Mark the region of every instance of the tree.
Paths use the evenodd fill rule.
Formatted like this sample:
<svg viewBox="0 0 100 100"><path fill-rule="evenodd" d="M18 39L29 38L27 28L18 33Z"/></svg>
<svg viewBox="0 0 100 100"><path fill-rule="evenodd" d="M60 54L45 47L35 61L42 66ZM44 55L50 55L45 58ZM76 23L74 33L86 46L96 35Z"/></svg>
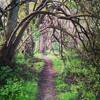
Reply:
<svg viewBox="0 0 100 100"><path fill-rule="evenodd" d="M9 64L12 60L13 56L14 58L15 51L22 37L23 33L28 25L30 21L28 23L26 20L29 18L23 19L25 20L24 21L23 20L22 22L22 23L21 22L17 28L16 26L17 22L18 11L18 7L20 3L19 0L18 1L14 0L6 7L7 12L9 9L10 13L9 16L8 25L6 26L10 27L11 24L12 28L11 30L8 29L6 36L7 38L5 43L3 47L1 48L0 53L0 64L3 65L1 64L5 65ZM20 27L22 25L24 26L23 27L20 31L17 37L16 35L17 31ZM23 25L23 22L24 22L25 21L26 21L27 22ZM16 10L17 12L15 12ZM12 25L13 23L13 27ZM23 2L22 3L23 5Z"/></svg>
<svg viewBox="0 0 100 100"><path fill-rule="evenodd" d="M90 30L92 30L92 27L90 27L87 29L88 24L85 18L92 19L93 19L94 22L96 19L100 20L100 16L99 15L95 15L95 13L88 13L86 10L86 13L82 13L81 8L80 10L81 6L80 3L73 0L74 1L55 1L51 0L51 1L46 0L42 0L39 4L36 2L35 3L35 10L25 18L19 24L11 34L11 35L7 41L6 41L4 46L1 50L0 59L4 61L4 62L6 61L11 62L14 55L17 47L19 44L25 30L32 19L38 17L38 15L48 15L52 24L46 28L52 28L54 30L58 30L63 34L61 35L66 37L69 36L74 40L75 45L77 45L78 44L77 39L78 38L84 47L87 52L88 50L88 49L85 42L83 41L87 41L87 42L90 46L92 49L92 41L91 34ZM70 22L74 25L75 31L73 35L73 32L68 32L68 30L62 26L59 22L60 19L64 21L72 21ZM61 41L55 37L55 39L62 44L64 45L62 47L66 49L67 46L65 45L66 41L67 40L62 37ZM55 17L57 20L58 25L56 27L55 24L55 20L51 19ZM71 11L71 14L69 14L64 10L67 9ZM15 38L15 35L18 31L18 34ZM93 34L92 36L94 37L95 35Z"/></svg>

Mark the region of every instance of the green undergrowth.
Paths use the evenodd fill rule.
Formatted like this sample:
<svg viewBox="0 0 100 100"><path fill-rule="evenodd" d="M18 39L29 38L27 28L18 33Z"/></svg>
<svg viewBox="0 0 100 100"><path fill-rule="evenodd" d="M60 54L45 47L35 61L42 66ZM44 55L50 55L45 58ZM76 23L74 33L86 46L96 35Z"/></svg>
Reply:
<svg viewBox="0 0 100 100"><path fill-rule="evenodd" d="M1 66L0 75L0 82L1 80L0 85L1 85L0 90L0 100L37 100L38 90L37 81L33 79L29 80L31 81L24 80L22 80L24 79L20 77L22 76L17 76L16 72L18 72L17 70L19 69L16 69L16 71L14 71L8 66ZM26 77L28 76L23 76ZM1 83L2 81L2 85Z"/></svg>
<svg viewBox="0 0 100 100"><path fill-rule="evenodd" d="M48 53L48 57L53 60L53 65L57 72L57 76L55 80L55 82L57 93L58 100L99 100L100 83L99 80L100 75L97 73L96 72L96 67L88 64L82 61L75 51L67 51L66 54L66 65L63 64L63 62L60 57L53 55L53 53ZM35 71L36 71L36 75L34 75L31 80L26 80L15 74L21 71L20 67L18 67L14 72L9 66L1 67L0 72L0 83L3 82L0 91L0 100L37 100L39 90L38 89L38 81L39 77L38 75L41 71L44 65L44 63L43 61L34 63L34 59L32 58L28 58L26 59L22 53L18 53L16 56L16 63L20 64L24 64L28 66L26 67L34 67ZM34 56L37 58L42 58L42 56L41 54L37 52ZM29 77L33 76L31 74L27 72L27 73L24 74L24 77L28 76Z"/></svg>
<svg viewBox="0 0 100 100"><path fill-rule="evenodd" d="M30 82L26 82L15 80L16 81L12 80L14 81L8 80L6 85L2 88L0 90L0 100L37 100L37 94L38 96L37 92L38 94L37 84L34 80Z"/></svg>
<svg viewBox="0 0 100 100"><path fill-rule="evenodd" d="M99 100L99 95L100 85L97 83L99 83L99 79L100 75L96 73L96 67L91 65L89 65L83 61L81 59L75 51L67 51L66 54L66 66L65 64L64 69L62 75L58 75L58 77L56 79L56 85L58 96L58 100Z"/></svg>
<svg viewBox="0 0 100 100"><path fill-rule="evenodd" d="M58 75L56 79L56 84L57 94L58 100L99 100L98 97L99 93L99 89L97 88L100 88L99 81L99 77L100 75L98 74L96 74L96 67L88 64L81 60L81 59L78 54L74 51L67 51L66 54L66 65L63 65L63 62L60 57L54 56L53 53L49 53L48 56L51 60L52 58L54 68L57 70ZM37 54L39 53L36 54L34 55L40 58L42 57L41 54ZM68 81L73 81L71 82L66 82Z"/></svg>
<svg viewBox="0 0 100 100"><path fill-rule="evenodd" d="M34 61L33 57L25 57L23 53L19 52L20 53L17 53L14 60L16 61L16 63L20 64L24 64L28 66L33 66Z"/></svg>

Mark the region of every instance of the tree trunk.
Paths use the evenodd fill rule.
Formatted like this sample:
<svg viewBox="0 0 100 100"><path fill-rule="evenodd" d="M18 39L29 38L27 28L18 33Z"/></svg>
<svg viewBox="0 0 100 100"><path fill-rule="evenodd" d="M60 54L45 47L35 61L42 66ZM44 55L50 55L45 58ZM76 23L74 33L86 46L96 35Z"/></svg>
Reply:
<svg viewBox="0 0 100 100"><path fill-rule="evenodd" d="M12 2L11 7L12 8L14 8L10 10L9 13L7 25L6 34L6 40L8 40L10 38L11 34L17 25L17 21L19 8L19 5L15 5L21 1L19 0L11 0L11 4Z"/></svg>
<svg viewBox="0 0 100 100"><path fill-rule="evenodd" d="M6 42L3 47L2 49L1 47L0 54L0 62L1 66L3 64L4 65L5 63L5 65L9 63L11 60L13 56L14 50L13 51L14 48L12 42L8 47L7 43L9 39L10 38L12 33L17 25L17 21L19 8L19 5L15 5L21 1L19 0L11 0L11 8L12 8L9 12L8 20L7 24L6 35ZM15 38L15 33L14 36Z"/></svg>
<svg viewBox="0 0 100 100"><path fill-rule="evenodd" d="M6 41L6 42L3 47L0 51L0 64L3 65L7 65L11 63L12 59L14 56L17 46L18 48L18 44L19 44L24 32L28 25L31 19L31 18L26 22L25 22L20 31L18 35L14 40L13 42L11 37L10 41ZM14 34L15 34L15 33L14 32Z"/></svg>

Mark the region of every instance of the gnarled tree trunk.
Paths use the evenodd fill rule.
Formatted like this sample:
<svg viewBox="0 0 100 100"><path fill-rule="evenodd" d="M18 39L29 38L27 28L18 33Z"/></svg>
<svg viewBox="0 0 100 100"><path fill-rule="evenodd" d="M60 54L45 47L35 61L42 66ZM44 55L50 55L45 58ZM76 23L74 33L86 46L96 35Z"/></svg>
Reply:
<svg viewBox="0 0 100 100"><path fill-rule="evenodd" d="M18 2L19 4L20 0L11 0L11 8L12 8L9 12L8 20L7 24L6 35L6 42L3 47L2 49L1 47L0 54L0 64L3 65L1 64L5 65L4 64L6 65L6 63L10 63L9 62L12 58L14 51L13 53L14 45L12 44L8 46L7 43L12 33L17 25L17 21L19 8ZM14 36L15 38L15 33Z"/></svg>

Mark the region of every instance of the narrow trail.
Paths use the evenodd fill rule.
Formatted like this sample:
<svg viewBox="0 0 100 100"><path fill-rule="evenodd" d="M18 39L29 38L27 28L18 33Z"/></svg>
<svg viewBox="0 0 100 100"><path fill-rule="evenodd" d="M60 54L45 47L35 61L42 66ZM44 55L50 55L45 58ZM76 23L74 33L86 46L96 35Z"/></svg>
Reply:
<svg viewBox="0 0 100 100"><path fill-rule="evenodd" d="M53 67L52 59L51 61L47 56L43 56L43 61L44 59L45 64L43 68L43 69L40 74L39 85L39 100L57 100L56 95L55 81L56 73L55 69Z"/></svg>

